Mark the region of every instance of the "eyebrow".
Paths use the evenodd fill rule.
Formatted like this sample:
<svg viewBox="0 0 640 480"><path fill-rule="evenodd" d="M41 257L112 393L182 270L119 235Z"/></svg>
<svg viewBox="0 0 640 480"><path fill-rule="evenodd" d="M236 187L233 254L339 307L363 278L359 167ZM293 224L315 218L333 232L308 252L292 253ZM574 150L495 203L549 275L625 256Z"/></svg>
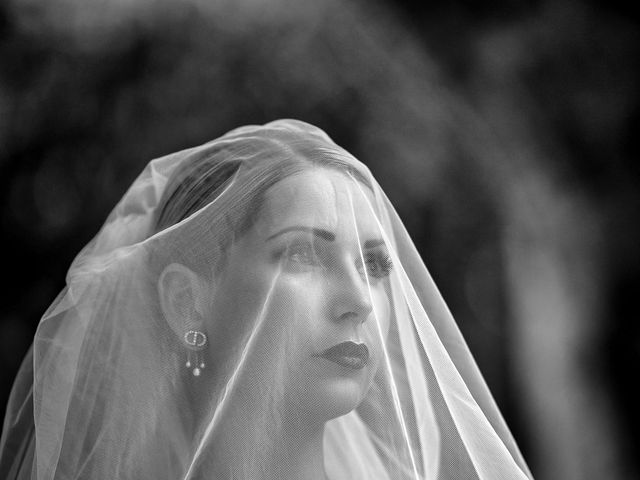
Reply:
<svg viewBox="0 0 640 480"><path fill-rule="evenodd" d="M299 231L311 233L325 240L330 241L334 241L336 237L334 233L324 229L301 226L292 226L283 229L268 237L267 240L268 241L276 237L288 232L295 231ZM384 239L373 239L371 240L367 240L363 243L364 248L372 248L384 244Z"/></svg>

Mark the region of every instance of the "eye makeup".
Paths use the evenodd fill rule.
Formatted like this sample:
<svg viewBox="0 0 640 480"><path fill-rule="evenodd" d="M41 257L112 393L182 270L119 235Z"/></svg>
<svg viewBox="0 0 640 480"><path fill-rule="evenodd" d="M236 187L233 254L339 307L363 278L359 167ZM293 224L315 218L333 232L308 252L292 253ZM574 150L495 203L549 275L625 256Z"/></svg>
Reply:
<svg viewBox="0 0 640 480"><path fill-rule="evenodd" d="M369 276L376 278L383 278L389 275L393 267L393 263L389 254L382 250L367 251L363 254L364 260Z"/></svg>
<svg viewBox="0 0 640 480"><path fill-rule="evenodd" d="M311 242L307 240L299 241L299 240L289 244L282 253L288 261L290 261L306 265L316 265L320 263L320 261Z"/></svg>
<svg viewBox="0 0 640 480"><path fill-rule="evenodd" d="M304 268L331 265L331 251L321 247L317 248L317 242L307 238L296 238L276 250L273 256L275 261L283 262L296 267ZM385 248L365 248L361 255L367 270L367 276L376 279L380 279L388 276L393 268L393 263ZM361 261L358 254L357 267L359 272L364 275ZM376 241L376 245L381 244Z"/></svg>

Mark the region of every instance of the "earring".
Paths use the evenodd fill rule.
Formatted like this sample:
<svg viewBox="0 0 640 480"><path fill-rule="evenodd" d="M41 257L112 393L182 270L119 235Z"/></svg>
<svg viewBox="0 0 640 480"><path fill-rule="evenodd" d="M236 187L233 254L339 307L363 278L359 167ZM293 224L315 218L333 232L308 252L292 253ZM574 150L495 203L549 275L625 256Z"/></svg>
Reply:
<svg viewBox="0 0 640 480"><path fill-rule="evenodd" d="M200 355L201 350L203 350L207 343L207 335L201 331L191 330L185 333L184 338L185 343L188 345L188 357L185 365L188 369L194 366L192 372L194 376L198 376L201 374L201 370L205 368L205 364ZM192 359L192 352L194 357Z"/></svg>

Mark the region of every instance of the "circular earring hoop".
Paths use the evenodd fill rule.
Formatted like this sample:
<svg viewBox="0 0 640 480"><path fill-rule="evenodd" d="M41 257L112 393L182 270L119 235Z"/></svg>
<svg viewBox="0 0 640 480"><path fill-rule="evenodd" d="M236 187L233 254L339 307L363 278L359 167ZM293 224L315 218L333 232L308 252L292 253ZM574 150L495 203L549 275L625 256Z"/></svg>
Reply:
<svg viewBox="0 0 640 480"><path fill-rule="evenodd" d="M207 345L207 337L204 332L193 330L191 330L185 333L184 338L185 343L189 346L188 358L185 365L188 369L195 365L192 371L193 376L200 376L201 372L205 367L205 363L200 356L200 351ZM195 359L192 363L192 351L194 351Z"/></svg>
<svg viewBox="0 0 640 480"><path fill-rule="evenodd" d="M185 343L188 345L197 349L203 349L207 342L207 337L204 332L193 330L189 330L191 331L186 332L184 336Z"/></svg>

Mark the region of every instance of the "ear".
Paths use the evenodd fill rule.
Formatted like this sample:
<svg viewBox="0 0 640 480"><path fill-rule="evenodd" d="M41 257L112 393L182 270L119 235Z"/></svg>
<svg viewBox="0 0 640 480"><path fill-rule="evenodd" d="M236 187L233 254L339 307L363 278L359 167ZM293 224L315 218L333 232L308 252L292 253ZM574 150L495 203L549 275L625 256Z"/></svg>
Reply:
<svg viewBox="0 0 640 480"><path fill-rule="evenodd" d="M178 337L182 338L190 330L203 330L203 325L206 314L206 292L205 288L206 282L192 270L185 266L177 263L172 263L164 268L159 277L157 288L162 311L167 322Z"/></svg>

